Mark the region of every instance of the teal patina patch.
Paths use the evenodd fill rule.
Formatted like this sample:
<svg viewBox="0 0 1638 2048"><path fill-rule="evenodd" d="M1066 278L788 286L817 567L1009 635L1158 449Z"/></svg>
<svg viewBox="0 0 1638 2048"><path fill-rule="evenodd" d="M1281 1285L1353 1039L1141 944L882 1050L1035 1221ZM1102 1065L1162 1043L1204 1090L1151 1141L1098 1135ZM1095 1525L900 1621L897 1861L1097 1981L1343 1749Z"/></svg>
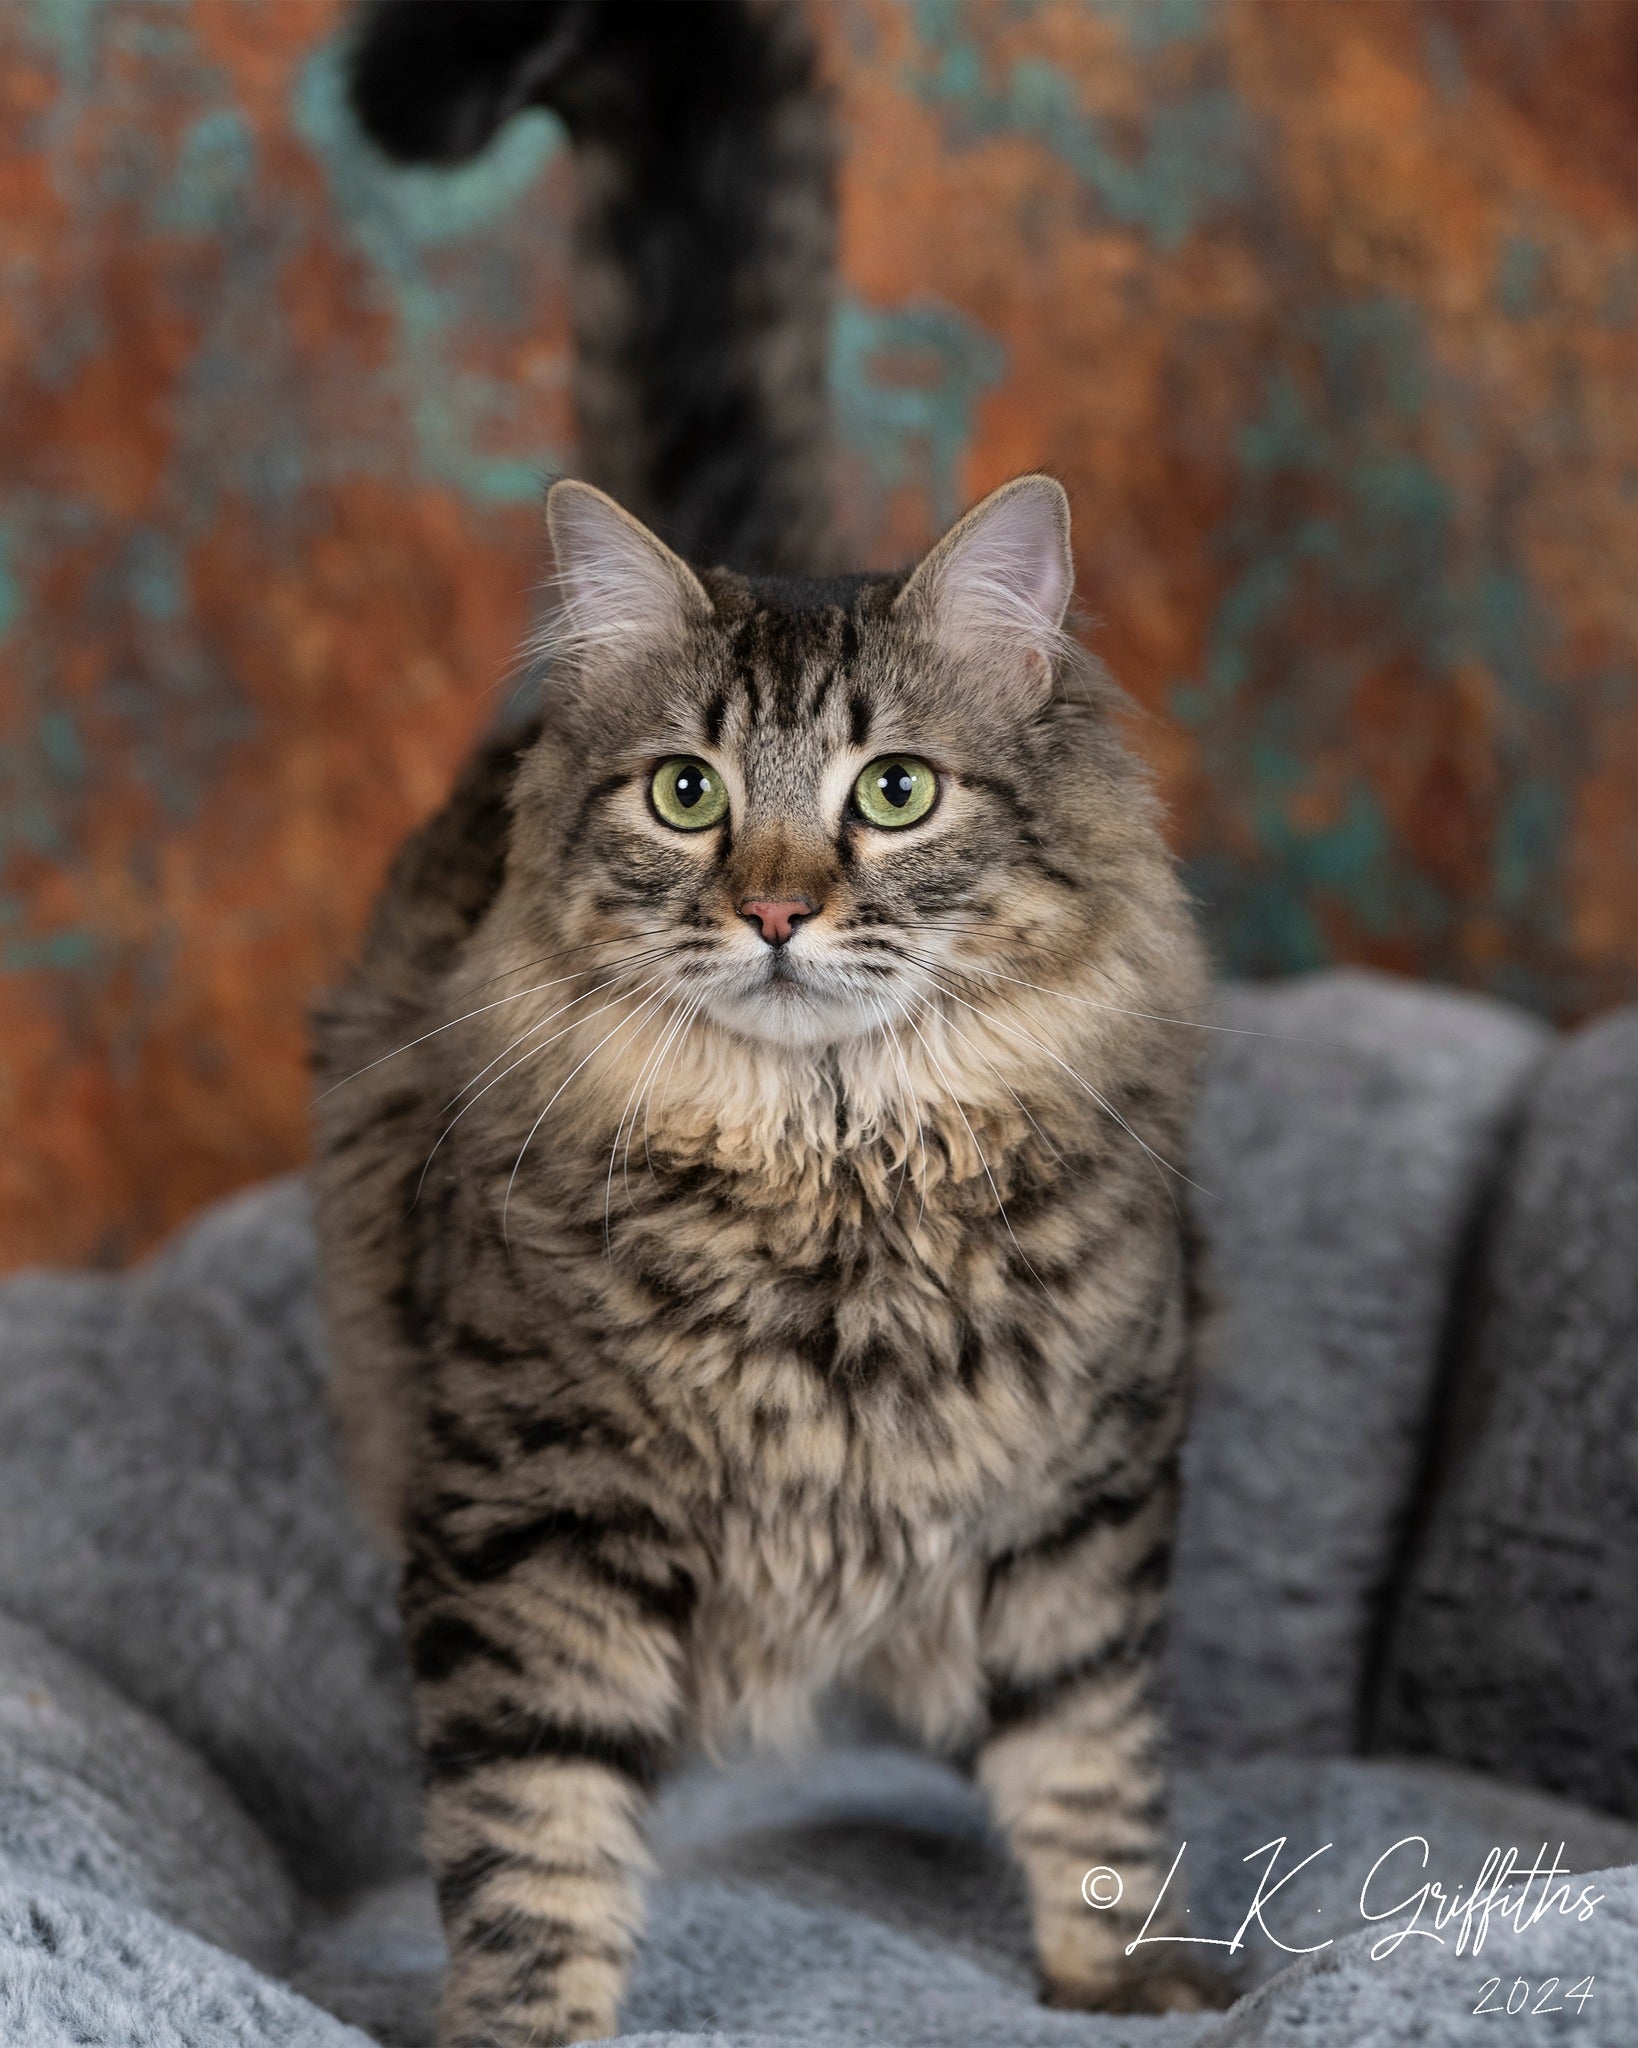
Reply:
<svg viewBox="0 0 1638 2048"><path fill-rule="evenodd" d="M23 596L14 567L13 554L14 544L11 532L0 526L0 641L9 636L21 615L23 604Z"/></svg>
<svg viewBox="0 0 1638 2048"><path fill-rule="evenodd" d="M64 708L55 708L40 715L11 742L0 745L0 865L13 848L41 857L61 857L67 850L60 814L60 799L79 792L86 776L85 754L72 714Z"/></svg>
<svg viewBox="0 0 1638 2048"><path fill-rule="evenodd" d="M63 786L78 785L86 772L86 757L73 717L68 710L60 708L47 713L41 720L38 729L42 757L52 780Z"/></svg>
<svg viewBox="0 0 1638 2048"><path fill-rule="evenodd" d="M1113 222L1139 230L1163 250L1174 249L1205 221L1247 199L1252 188L1250 132L1242 104L1218 83L1196 82L1171 95L1158 91L1146 111L1142 141L1134 150L1121 146L1106 123L1085 110L1078 81L1042 60L1018 59L1000 77L994 76L964 0L918 0L914 15L923 54L906 81L920 98L943 113L952 140L969 144L998 136L1021 136L1040 143L1070 170ZM1101 10L1119 21L1140 58L1202 34L1208 10L1188 4L1115 4L1102 0Z"/></svg>
<svg viewBox="0 0 1638 2048"><path fill-rule="evenodd" d="M134 607L143 618L157 625L174 624L184 616L187 599L186 580L179 551L171 534L152 526L135 529L127 545L125 572L127 590Z"/></svg>
<svg viewBox="0 0 1638 2048"><path fill-rule="evenodd" d="M947 306L929 300L892 310L874 310L853 297L844 297L835 311L830 347L829 374L838 434L844 448L864 459L882 491L917 482L927 489L936 523L949 524L961 509L961 466L972 437L974 408L984 392L1002 379L1006 365L1005 349L975 323Z"/></svg>
<svg viewBox="0 0 1638 2048"><path fill-rule="evenodd" d="M1356 732L1355 694L1371 677L1405 672L1444 692L1466 668L1494 677L1503 705L1496 743L1508 790L1491 835L1485 897L1544 948L1559 932L1558 875L1568 814L1562 793L1576 772L1575 711L1548 674L1559 631L1499 521L1474 521L1441 466L1440 449L1464 446L1464 387L1432 366L1414 305L1383 298L1307 313L1288 358L1267 372L1263 410L1240 432L1240 500L1221 537L1232 573L1210 623L1202 675L1174 686L1172 708L1198 735L1223 785L1236 791L1260 852L1243 863L1214 852L1193 863L1192 880L1211 917L1224 965L1237 972L1289 971L1319 965L1334 953L1319 914L1329 900L1362 932L1414 934L1437 954L1466 907L1409 862L1366 763L1338 763L1339 737ZM1322 774L1334 792L1321 823L1312 814Z"/></svg>
<svg viewBox="0 0 1638 2048"><path fill-rule="evenodd" d="M1119 21L1132 48L1143 55L1150 55L1176 44L1197 42L1209 32L1218 0L1093 0L1100 12Z"/></svg>
<svg viewBox="0 0 1638 2048"><path fill-rule="evenodd" d="M107 0L30 0L29 19L34 34L50 45L66 86L83 87L91 73L99 34L107 30Z"/></svg>
<svg viewBox="0 0 1638 2048"><path fill-rule="evenodd" d="M46 934L0 938L0 972L25 973L46 970L58 971L83 969L93 964L96 956L95 940L89 932L80 927L65 927Z"/></svg>
<svg viewBox="0 0 1638 2048"><path fill-rule="evenodd" d="M188 129L173 170L151 211L155 228L189 234L211 234L229 227L250 199L257 171L254 141L246 122L236 109L220 106L199 117Z"/></svg>
<svg viewBox="0 0 1638 2048"><path fill-rule="evenodd" d="M505 383L454 365L453 345L461 330L505 320L509 306L484 301L485 273L451 275L439 267L435 253L446 245L482 236L534 195L542 223L549 218L538 184L565 140L559 121L535 108L514 118L474 162L452 171L391 166L366 140L346 107L340 51L333 43L312 56L296 85L292 124L323 164L337 220L371 265L393 310L398 358L385 372L409 398L422 470L428 478L448 482L481 503L532 501L562 455L557 449L516 449L516 393ZM504 294L504 282L493 278L491 288Z"/></svg>
<svg viewBox="0 0 1638 2048"><path fill-rule="evenodd" d="M1516 234L1507 239L1503 246L1496 284L1497 299L1504 312L1512 319L1524 319L1538 309L1544 282L1545 251L1532 237Z"/></svg>

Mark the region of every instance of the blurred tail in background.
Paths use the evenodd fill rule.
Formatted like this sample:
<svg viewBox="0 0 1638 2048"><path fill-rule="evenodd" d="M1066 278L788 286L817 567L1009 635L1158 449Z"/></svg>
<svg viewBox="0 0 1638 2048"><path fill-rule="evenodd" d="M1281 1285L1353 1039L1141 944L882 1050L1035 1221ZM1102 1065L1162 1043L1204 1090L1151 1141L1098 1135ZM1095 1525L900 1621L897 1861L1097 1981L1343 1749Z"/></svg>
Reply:
<svg viewBox="0 0 1638 2048"><path fill-rule="evenodd" d="M478 153L515 111L538 105L561 116L575 146L578 192L572 279L576 402L582 440L576 472L609 491L687 557L753 572L810 572L830 567L830 442L824 366L834 264L834 143L813 42L801 11L786 0L374 0L361 11L351 61L352 103L367 133L397 162L454 165Z"/></svg>

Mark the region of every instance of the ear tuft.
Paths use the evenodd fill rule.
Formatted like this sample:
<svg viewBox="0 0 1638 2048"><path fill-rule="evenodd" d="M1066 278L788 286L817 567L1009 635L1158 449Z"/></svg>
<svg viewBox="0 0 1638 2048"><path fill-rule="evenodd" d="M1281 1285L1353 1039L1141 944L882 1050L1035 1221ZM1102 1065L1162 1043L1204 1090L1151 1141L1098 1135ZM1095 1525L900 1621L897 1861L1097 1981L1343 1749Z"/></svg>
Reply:
<svg viewBox="0 0 1638 2048"><path fill-rule="evenodd" d="M1051 666L1062 644L1064 618L1074 588L1069 505L1061 484L1038 473L1019 478L993 492L968 513L920 563L896 603L895 609L921 609L934 633L955 651L1018 652Z"/></svg>
<svg viewBox="0 0 1638 2048"><path fill-rule="evenodd" d="M691 621L709 617L712 605L703 587L684 562L605 493L577 480L560 480L547 494L546 513L558 585L558 604L543 637L553 652L581 654L598 649L633 652L675 639Z"/></svg>

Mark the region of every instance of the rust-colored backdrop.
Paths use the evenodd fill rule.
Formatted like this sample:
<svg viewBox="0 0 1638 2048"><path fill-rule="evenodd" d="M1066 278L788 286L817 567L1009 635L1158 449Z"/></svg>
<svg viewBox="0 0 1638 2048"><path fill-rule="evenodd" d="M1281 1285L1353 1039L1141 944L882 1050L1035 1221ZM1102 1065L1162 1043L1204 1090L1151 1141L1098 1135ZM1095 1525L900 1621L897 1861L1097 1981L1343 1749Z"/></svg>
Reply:
<svg viewBox="0 0 1638 2048"><path fill-rule="evenodd" d="M845 124L844 289L832 351L849 521L864 560L908 554L966 498L1030 464L1053 466L1075 497L1081 584L1095 644L1151 716L1141 724L1222 963L1244 973L1359 959L1508 993L1567 1016L1638 987L1638 8L1621 0L846 0L822 12ZM562 252L569 164L545 117L519 120L483 162L451 178L387 172L352 133L341 104L332 0L9 0L0 37L0 1262L125 1258L206 1198L303 1157L303 1009L354 938L387 857L494 708L538 575L538 476L571 451Z"/></svg>

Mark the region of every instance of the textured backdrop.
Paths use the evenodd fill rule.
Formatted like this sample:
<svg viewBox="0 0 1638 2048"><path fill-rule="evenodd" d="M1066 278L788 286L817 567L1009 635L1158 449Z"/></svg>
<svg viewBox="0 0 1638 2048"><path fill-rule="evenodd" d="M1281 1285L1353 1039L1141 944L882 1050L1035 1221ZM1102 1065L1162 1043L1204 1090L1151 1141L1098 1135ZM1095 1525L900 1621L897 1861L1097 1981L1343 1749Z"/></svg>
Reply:
<svg viewBox="0 0 1638 2048"><path fill-rule="evenodd" d="M1129 689L1221 961L1238 972L1362 960L1517 995L1548 1014L1579 1014L1638 989L1638 7L1621 0L922 0L845 0L822 13L845 127L844 289L832 349L849 525L867 561L903 556L968 497L1027 465L1049 464L1071 488L1090 639ZM303 1009L355 935L388 854L501 701L538 572L538 479L572 451L563 288L568 161L550 120L524 117L479 164L452 177L387 172L353 134L342 107L330 0L10 0L0 14L0 1261L125 1257L208 1196L303 1156Z"/></svg>

